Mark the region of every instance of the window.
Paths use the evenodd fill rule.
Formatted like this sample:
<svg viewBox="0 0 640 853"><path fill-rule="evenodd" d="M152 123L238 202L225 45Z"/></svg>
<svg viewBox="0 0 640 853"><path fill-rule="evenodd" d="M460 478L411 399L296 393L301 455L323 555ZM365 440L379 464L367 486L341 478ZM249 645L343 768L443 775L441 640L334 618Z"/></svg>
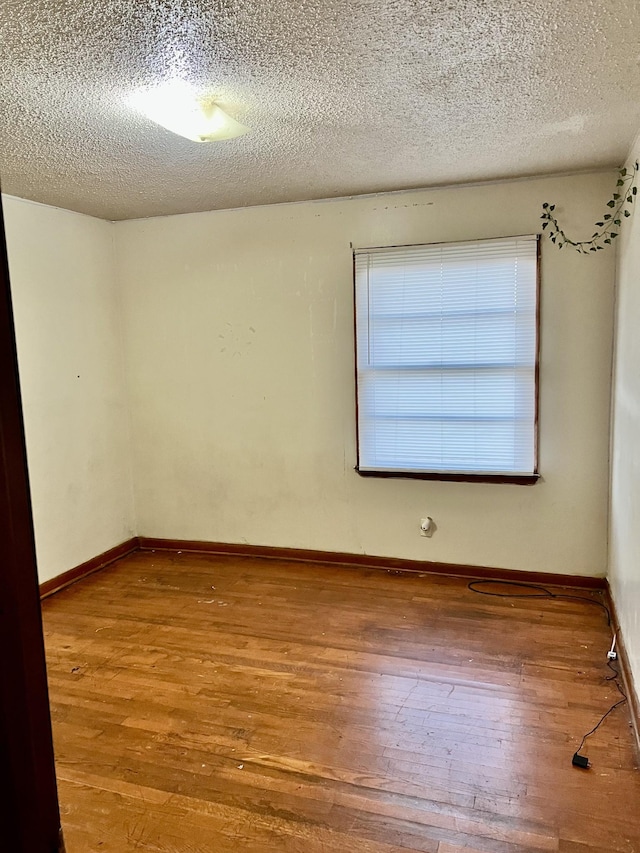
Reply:
<svg viewBox="0 0 640 853"><path fill-rule="evenodd" d="M531 483L537 479L536 440L538 323L538 238L534 236L457 243L360 250L354 251L355 273L358 440L358 470L360 474Z"/></svg>

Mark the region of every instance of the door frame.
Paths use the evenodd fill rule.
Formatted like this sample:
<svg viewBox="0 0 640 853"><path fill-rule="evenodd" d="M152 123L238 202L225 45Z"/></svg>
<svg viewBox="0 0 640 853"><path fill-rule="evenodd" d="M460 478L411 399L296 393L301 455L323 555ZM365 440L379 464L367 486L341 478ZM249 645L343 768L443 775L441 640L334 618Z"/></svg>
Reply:
<svg viewBox="0 0 640 853"><path fill-rule="evenodd" d="M64 846L60 824L38 580L21 399L2 201L0 195L0 776L4 791L0 801L0 848L15 853L62 853Z"/></svg>

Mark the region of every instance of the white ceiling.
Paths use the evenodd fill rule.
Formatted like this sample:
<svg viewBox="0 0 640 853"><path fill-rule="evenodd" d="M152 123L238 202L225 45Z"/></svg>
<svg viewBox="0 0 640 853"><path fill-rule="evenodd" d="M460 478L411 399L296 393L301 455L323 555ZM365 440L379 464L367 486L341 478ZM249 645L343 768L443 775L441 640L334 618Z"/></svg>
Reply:
<svg viewBox="0 0 640 853"><path fill-rule="evenodd" d="M640 123L640 2L630 0L242 0L3 0L0 10L0 173L4 192L112 219L129 218L611 166L622 163ZM179 74L215 96L228 112L252 129L246 137L202 145L181 139L135 114L125 100L134 89Z"/></svg>

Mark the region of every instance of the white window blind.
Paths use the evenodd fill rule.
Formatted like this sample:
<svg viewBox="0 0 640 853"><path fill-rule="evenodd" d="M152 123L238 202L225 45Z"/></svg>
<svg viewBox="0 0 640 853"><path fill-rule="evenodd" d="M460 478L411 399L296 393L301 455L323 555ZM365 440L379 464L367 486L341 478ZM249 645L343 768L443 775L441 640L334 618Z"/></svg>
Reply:
<svg viewBox="0 0 640 853"><path fill-rule="evenodd" d="M537 237L515 238L355 251L355 264L359 472L379 472L524 476L536 473Z"/></svg>

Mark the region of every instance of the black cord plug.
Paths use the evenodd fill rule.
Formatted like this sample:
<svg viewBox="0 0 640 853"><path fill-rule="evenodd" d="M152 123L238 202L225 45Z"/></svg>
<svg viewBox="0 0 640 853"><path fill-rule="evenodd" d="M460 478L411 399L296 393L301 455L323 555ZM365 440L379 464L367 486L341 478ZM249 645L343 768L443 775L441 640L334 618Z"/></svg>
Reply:
<svg viewBox="0 0 640 853"><path fill-rule="evenodd" d="M573 756L572 761L572 765L584 769L589 769L589 761L587 757L583 756L576 752Z"/></svg>

